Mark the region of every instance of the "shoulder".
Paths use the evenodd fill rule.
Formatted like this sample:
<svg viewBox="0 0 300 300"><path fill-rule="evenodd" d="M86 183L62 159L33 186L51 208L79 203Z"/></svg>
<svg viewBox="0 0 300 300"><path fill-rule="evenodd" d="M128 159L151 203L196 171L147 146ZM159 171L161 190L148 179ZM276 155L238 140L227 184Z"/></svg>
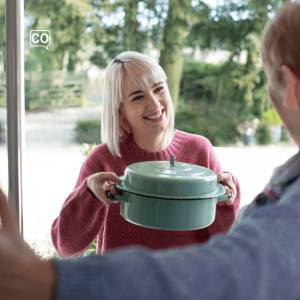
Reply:
<svg viewBox="0 0 300 300"><path fill-rule="evenodd" d="M287 187L285 189L278 202L279 205L283 204L294 203L298 205L296 206L300 206L300 200L299 202L300 194L300 175L296 180Z"/></svg>
<svg viewBox="0 0 300 300"><path fill-rule="evenodd" d="M178 152L177 154L181 160L186 162L203 166L211 169L211 162L210 164L211 159L215 157L214 151L212 146L209 140L203 136L200 135L187 133L182 131L176 130L176 137L175 135L176 140L175 144Z"/></svg>
<svg viewBox="0 0 300 300"><path fill-rule="evenodd" d="M114 159L108 148L106 143L102 143L102 144L96 146L88 155L85 160L85 164L88 165L103 164L103 162L107 162L108 164L111 160L115 160Z"/></svg>
<svg viewBox="0 0 300 300"><path fill-rule="evenodd" d="M176 135L178 139L182 141L184 145L192 146L203 149L207 150L211 150L212 149L212 145L209 140L205 137L200 135L194 134L189 133L182 131L176 129Z"/></svg>

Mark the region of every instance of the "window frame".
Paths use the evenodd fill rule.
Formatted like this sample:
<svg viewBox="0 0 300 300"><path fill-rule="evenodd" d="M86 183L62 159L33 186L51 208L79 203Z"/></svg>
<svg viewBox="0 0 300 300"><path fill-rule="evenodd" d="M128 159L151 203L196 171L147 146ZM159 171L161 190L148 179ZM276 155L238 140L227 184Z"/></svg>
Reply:
<svg viewBox="0 0 300 300"><path fill-rule="evenodd" d="M24 154L25 138L25 120L24 79L24 0L5 0L6 10L5 9L6 42L6 90L7 112L7 140L8 162L8 195L10 204L15 218L18 223L21 235L23 235L23 190L22 186Z"/></svg>

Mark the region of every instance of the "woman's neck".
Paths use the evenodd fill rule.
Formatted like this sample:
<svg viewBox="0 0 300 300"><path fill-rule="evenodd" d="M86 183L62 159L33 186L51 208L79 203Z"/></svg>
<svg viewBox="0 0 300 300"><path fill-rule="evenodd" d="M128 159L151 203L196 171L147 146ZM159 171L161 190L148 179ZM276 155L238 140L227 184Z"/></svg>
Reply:
<svg viewBox="0 0 300 300"><path fill-rule="evenodd" d="M168 147L171 143L176 133L172 131L169 135L164 130L162 133L156 134L150 135L152 134L145 135L134 133L133 134L133 138L136 144L142 149L148 151L159 151L163 150Z"/></svg>

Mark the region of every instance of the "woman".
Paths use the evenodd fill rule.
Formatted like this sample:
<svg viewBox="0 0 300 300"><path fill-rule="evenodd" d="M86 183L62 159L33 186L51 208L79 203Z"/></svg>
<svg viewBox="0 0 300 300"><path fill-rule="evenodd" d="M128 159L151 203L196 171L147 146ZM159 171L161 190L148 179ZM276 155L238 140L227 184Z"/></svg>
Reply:
<svg viewBox="0 0 300 300"><path fill-rule="evenodd" d="M77 183L73 191L66 200L58 217L53 223L51 233L53 244L58 254L64 257L76 257L89 248L93 241L97 236L97 251L102 253L107 249L130 245L143 245L152 249L160 249L203 242L215 233L228 231L238 212L240 197L238 181L228 173L224 173L209 141L204 137L190 134L174 129L174 117L172 101L169 92L165 73L159 65L144 55L134 52L122 52L117 58L110 62L107 68L104 86L101 138L104 143L96 147L88 156L82 166ZM215 222L206 228L192 231L166 231L144 228L125 221L120 215L120 204L116 201L110 200L106 195L106 190L113 191L113 182L122 182L118 177L123 175L126 167L132 163L158 160L169 161L171 154L175 156L177 161L195 164L209 168L218 174L218 182L223 183L232 196L228 201L218 203Z"/></svg>

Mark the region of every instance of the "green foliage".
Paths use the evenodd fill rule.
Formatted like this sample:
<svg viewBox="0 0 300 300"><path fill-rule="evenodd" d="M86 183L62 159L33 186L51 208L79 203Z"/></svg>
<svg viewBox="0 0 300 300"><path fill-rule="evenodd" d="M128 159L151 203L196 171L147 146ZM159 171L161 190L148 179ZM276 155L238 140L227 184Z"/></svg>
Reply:
<svg viewBox="0 0 300 300"><path fill-rule="evenodd" d="M73 1L69 0L63 0L59 1L51 0L42 0L38 1L25 1L25 15L30 22L30 26L26 27L25 38L27 48L25 62L30 69L35 71L42 70L64 69L69 70L74 70L78 59L78 53L86 43L90 41L90 35L86 31L96 20L93 11L93 7L88 0ZM48 51L44 49L34 48L29 46L29 40L30 30L39 30L44 29L50 30L51 36L51 44Z"/></svg>
<svg viewBox="0 0 300 300"><path fill-rule="evenodd" d="M156 14L156 5L162 7L165 5L159 3L155 0L146 0L142 1L138 0L121 0L119 1L93 1L92 4L94 8L95 16L98 20L97 23L92 25L92 30L91 34L95 44L101 48L97 49L90 58L90 61L94 64L102 68L106 68L107 64L115 57L123 51L130 51L143 52L148 49L149 44L152 44L153 38L156 34L152 34L152 30L147 26L141 26L141 20L150 22L160 13ZM107 24L107 17L113 18L114 20L111 24ZM120 18L120 13L124 14L124 18Z"/></svg>
<svg viewBox="0 0 300 300"><path fill-rule="evenodd" d="M271 126L282 126L283 124L282 120L281 119L274 108L271 108L264 112L263 111L261 122L264 124Z"/></svg>
<svg viewBox="0 0 300 300"><path fill-rule="evenodd" d="M241 139L236 129L239 122L236 116L232 116L231 106L226 105L210 104L203 102L192 104L187 104L179 105L175 120L175 128L190 133L205 136L215 146L220 146L235 142Z"/></svg>
<svg viewBox="0 0 300 300"><path fill-rule="evenodd" d="M98 145L95 143L91 144L83 143L82 145L85 147L85 150L80 152L84 155L82 156L86 157L93 149L94 148Z"/></svg>
<svg viewBox="0 0 300 300"><path fill-rule="evenodd" d="M183 70L183 74L181 82L181 97L187 102L203 101L208 103L209 102L215 102L217 99L217 82L216 78L221 72L221 65L216 65L194 62L196 61L187 60L184 64Z"/></svg>
<svg viewBox="0 0 300 300"><path fill-rule="evenodd" d="M0 97L0 107L6 107L6 97L5 93L6 95L5 90L3 94L5 95L2 97Z"/></svg>
<svg viewBox="0 0 300 300"><path fill-rule="evenodd" d="M92 243L89 249L85 251L82 255L84 257L92 255L95 255L97 252L97 239L95 239Z"/></svg>
<svg viewBox="0 0 300 300"><path fill-rule="evenodd" d="M67 89L57 89L56 91L52 91L46 94L43 90L39 90L39 94L41 94L40 98L32 99L28 97L26 97L25 102L25 106L26 110L44 109L53 108L62 108L71 107L82 106L83 99L82 97L78 97L76 94L77 89L75 88L69 88ZM54 96L52 99L51 95Z"/></svg>
<svg viewBox="0 0 300 300"><path fill-rule="evenodd" d="M25 110L33 110L39 108L47 109L48 108L61 108L68 107L83 106L84 98L84 90L86 82L86 72L75 72L71 71L67 72L61 71L53 71L49 72L43 71L45 72L32 72L26 73L25 82Z"/></svg>
<svg viewBox="0 0 300 300"><path fill-rule="evenodd" d="M60 259L60 258L57 254L52 244L50 236L46 236L42 241L38 243L35 241L29 241L28 243L32 249L35 253L37 257L43 260L56 259Z"/></svg>
<svg viewBox="0 0 300 300"><path fill-rule="evenodd" d="M286 142L290 140L288 132L285 126L282 126L282 128L281 141Z"/></svg>
<svg viewBox="0 0 300 300"><path fill-rule="evenodd" d="M262 123L260 123L256 131L255 137L256 141L259 145L267 145L271 143L271 133L268 126L266 124Z"/></svg>
<svg viewBox="0 0 300 300"><path fill-rule="evenodd" d="M180 84L182 73L184 56L183 55L183 48L186 43L186 38L188 34L188 25L191 20L192 13L191 0L169 0L168 18L165 20L163 37L159 63L166 73L168 80L168 85L173 104L175 114L176 114L180 89Z"/></svg>
<svg viewBox="0 0 300 300"><path fill-rule="evenodd" d="M181 116L176 118L177 122L176 124L182 128L187 128L187 132L192 132L191 127L195 126L194 131L207 137L215 145L231 143L241 138L236 130L237 125L247 120L251 120L256 118L260 118L264 110L269 107L266 84L267 80L264 71L262 67L250 68L247 66L229 59L226 63L215 65L197 62L190 60L186 60L184 65L181 83L181 97L187 105L196 105L194 108L202 121L194 119L194 125L191 124L193 118L187 120L186 124L184 124L183 116L186 112L178 112ZM256 43L258 41L253 37ZM198 128L202 128L200 132Z"/></svg>
<svg viewBox="0 0 300 300"><path fill-rule="evenodd" d="M235 142L241 138L236 129L237 125L247 120L253 120L256 116L256 106L263 106L261 102L255 103L253 100L250 104L246 96L247 88L237 82L245 73L245 65L233 61L229 61L219 65L213 65L187 60L184 66L181 84L181 96L187 106L179 108L176 116L175 123L178 129L185 130L189 132L204 135L216 146ZM258 93L259 86L254 85L252 88L254 94Z"/></svg>
<svg viewBox="0 0 300 300"><path fill-rule="evenodd" d="M77 121L76 132L77 130L77 140L81 143L94 144L92 143L100 144L101 142L101 121L97 119L95 120L81 120Z"/></svg>

